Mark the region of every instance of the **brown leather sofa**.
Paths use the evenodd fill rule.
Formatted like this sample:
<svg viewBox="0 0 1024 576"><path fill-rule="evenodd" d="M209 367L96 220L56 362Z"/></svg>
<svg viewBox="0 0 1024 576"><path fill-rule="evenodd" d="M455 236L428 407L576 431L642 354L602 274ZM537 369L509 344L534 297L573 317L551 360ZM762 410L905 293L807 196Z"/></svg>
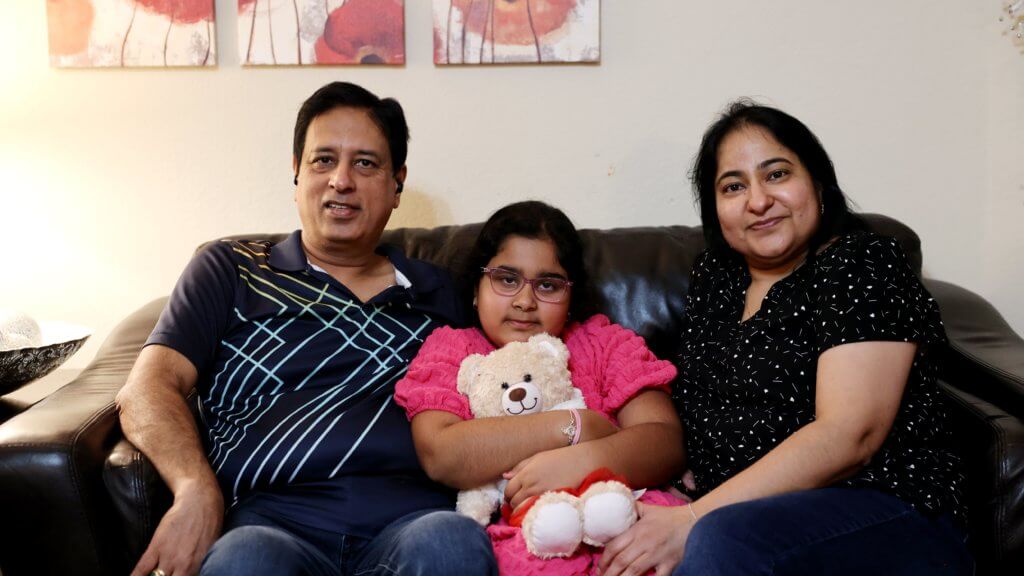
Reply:
<svg viewBox="0 0 1024 576"><path fill-rule="evenodd" d="M126 574L141 553L171 498L148 461L121 436L113 400L167 299L153 301L121 322L87 368L76 380L27 409L0 398L0 413L10 416L0 427L0 566L5 576ZM945 281L925 280L940 305L949 338L942 385L953 403L956 435L969 472L968 498L971 544L979 563L978 575L1024 574L1024 342L985 299ZM584 231L588 264L609 317L643 335L659 356L671 354L693 262L704 246L699 227L673 226ZM457 266L480 226L469 225L421 229L401 229L387 232L384 240L404 247L408 255L448 266ZM887 217L868 217L877 231L898 237L920 271L920 240L910 229ZM283 238L259 234L247 238Z"/></svg>

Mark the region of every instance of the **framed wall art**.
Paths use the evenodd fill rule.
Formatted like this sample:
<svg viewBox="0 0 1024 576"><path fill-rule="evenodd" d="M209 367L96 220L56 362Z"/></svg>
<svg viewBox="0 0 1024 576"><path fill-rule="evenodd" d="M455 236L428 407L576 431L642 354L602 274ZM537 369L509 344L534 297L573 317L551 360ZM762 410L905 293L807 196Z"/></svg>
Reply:
<svg viewBox="0 0 1024 576"><path fill-rule="evenodd" d="M404 22L404 0L238 0L238 34L241 62L247 65L300 65L355 64L400 65L405 63Z"/></svg>
<svg viewBox="0 0 1024 576"><path fill-rule="evenodd" d="M48 39L51 65L62 67L133 67L212 66L216 63L214 0L47 0Z"/></svg>
<svg viewBox="0 0 1024 576"><path fill-rule="evenodd" d="M560 63L600 62L600 0L433 0L434 38L434 62L439 65L460 64Z"/></svg>

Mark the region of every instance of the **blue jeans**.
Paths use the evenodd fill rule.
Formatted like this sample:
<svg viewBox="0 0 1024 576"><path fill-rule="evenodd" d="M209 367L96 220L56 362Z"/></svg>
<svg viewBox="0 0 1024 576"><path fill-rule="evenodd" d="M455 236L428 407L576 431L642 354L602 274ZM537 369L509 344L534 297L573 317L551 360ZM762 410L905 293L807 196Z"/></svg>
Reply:
<svg viewBox="0 0 1024 576"><path fill-rule="evenodd" d="M450 574L497 575L497 566L488 536L475 521L449 510L426 510L413 513L394 521L372 539L337 534L274 519L243 509L231 515L224 533L207 554L200 571L201 576L295 575L340 576L398 575L402 576Z"/></svg>
<svg viewBox="0 0 1024 576"><path fill-rule="evenodd" d="M673 572L674 576L761 575L802 575L861 576L866 574L947 576L973 575L973 561L966 547L964 536L949 517L929 518L898 498L873 490L841 488L826 488L782 495L723 507L702 517L692 529L685 547L683 563Z"/></svg>

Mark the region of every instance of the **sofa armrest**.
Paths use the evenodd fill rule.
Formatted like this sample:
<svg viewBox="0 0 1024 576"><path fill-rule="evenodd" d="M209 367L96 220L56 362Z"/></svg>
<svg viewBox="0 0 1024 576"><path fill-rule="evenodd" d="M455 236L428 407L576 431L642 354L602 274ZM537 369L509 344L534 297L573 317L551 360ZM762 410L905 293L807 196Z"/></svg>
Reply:
<svg viewBox="0 0 1024 576"><path fill-rule="evenodd" d="M122 438L112 449L105 462L103 472L103 480L120 521L122 547L118 551L126 565L132 566L144 552L160 520L172 502L172 495L150 461L127 439Z"/></svg>
<svg viewBox="0 0 1024 576"><path fill-rule="evenodd" d="M1016 576L1024 562L1024 421L979 398L941 381L940 385L949 397L957 447L965 466L967 477L965 496L968 513L969 544L978 564L978 576Z"/></svg>
<svg viewBox="0 0 1024 576"><path fill-rule="evenodd" d="M167 299L160 299L147 305L124 320L106 340L92 363L72 382L0 425L0 509L4 511L0 541L0 568L5 576L29 574L62 574L97 575L127 573L117 517L102 479L103 465L120 436L114 397L125 382L145 339L154 325Z"/></svg>
<svg viewBox="0 0 1024 576"><path fill-rule="evenodd" d="M1008 324L996 309L982 297L956 285L938 280L926 279L924 283L939 305L949 341L949 353L944 360L945 381L956 387L993 404L1020 419L1024 419L1024 341Z"/></svg>

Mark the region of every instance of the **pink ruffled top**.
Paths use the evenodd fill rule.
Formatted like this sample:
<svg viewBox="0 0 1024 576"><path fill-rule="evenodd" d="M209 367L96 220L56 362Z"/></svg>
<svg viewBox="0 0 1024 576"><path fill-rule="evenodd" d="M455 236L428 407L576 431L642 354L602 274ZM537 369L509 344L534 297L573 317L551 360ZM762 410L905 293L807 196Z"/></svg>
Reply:
<svg viewBox="0 0 1024 576"><path fill-rule="evenodd" d="M670 362L656 358L642 338L626 328L612 323L605 315L594 315L582 323L574 323L567 327L561 336L570 353L569 368L574 386L582 391L588 408L601 412L613 420L618 410L641 391L651 389L669 392L669 385L676 376L676 368ZM444 410L465 419L472 418L467 398L457 391L457 375L462 360L473 353L486 354L496 349L478 328L458 329L443 326L431 333L410 365L404 378L396 384L395 401L405 409L408 419L425 410Z"/></svg>

